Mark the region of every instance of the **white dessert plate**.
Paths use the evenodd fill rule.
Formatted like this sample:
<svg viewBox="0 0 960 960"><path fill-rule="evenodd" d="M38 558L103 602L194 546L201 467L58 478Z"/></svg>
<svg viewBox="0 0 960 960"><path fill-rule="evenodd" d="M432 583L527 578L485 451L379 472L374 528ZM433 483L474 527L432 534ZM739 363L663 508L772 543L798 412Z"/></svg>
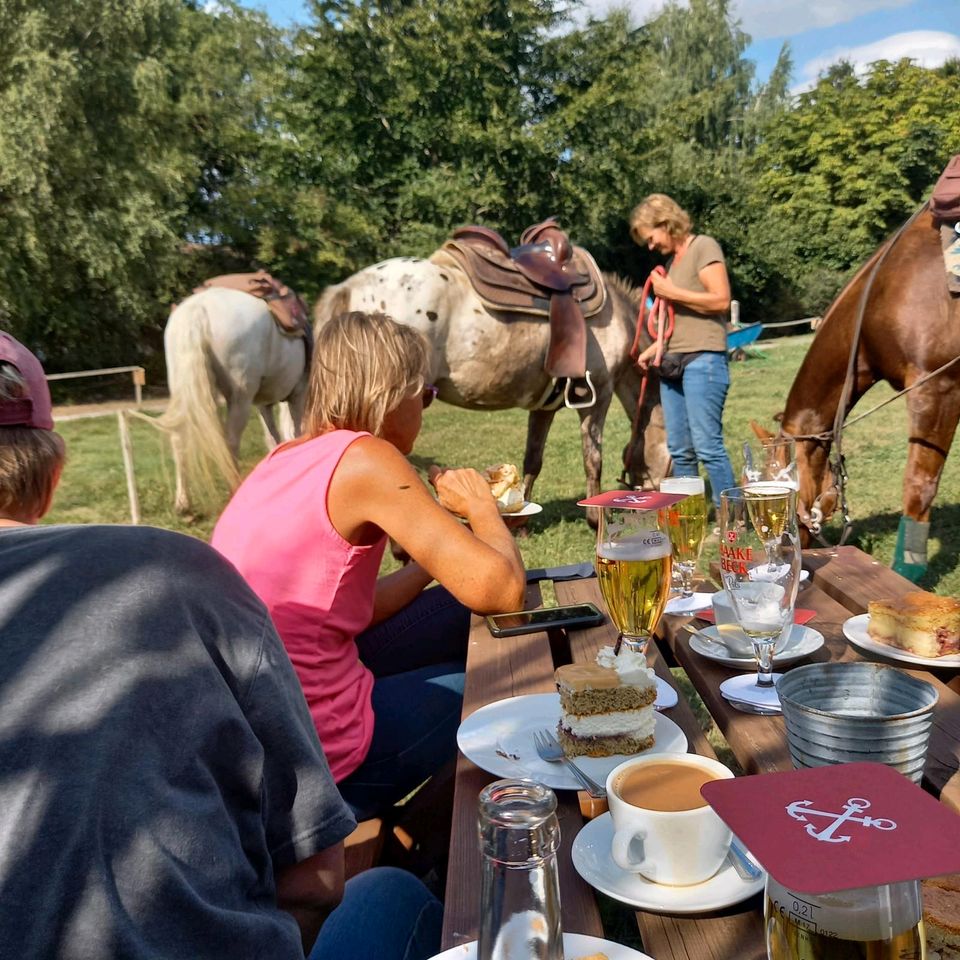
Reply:
<svg viewBox="0 0 960 960"><path fill-rule="evenodd" d="M775 686L769 686L761 687L756 684L756 675L747 675L741 674L727 679L721 683L719 689L722 696L736 705L737 701L754 706L772 710L779 710L781 705ZM774 685L781 678L782 674L771 674Z"/></svg>
<svg viewBox="0 0 960 960"><path fill-rule="evenodd" d="M921 665L929 668L960 668L960 653L937 658L923 657L878 641L869 636L867 629L870 614L861 614L845 621L842 626L844 634L852 644L865 651L898 661Z"/></svg>
<svg viewBox="0 0 960 960"><path fill-rule="evenodd" d="M711 593L695 592L688 598L677 596L671 598L667 603L664 609L664 613L670 615L688 615L711 607Z"/></svg>
<svg viewBox="0 0 960 960"><path fill-rule="evenodd" d="M773 661L775 665L782 665L794 662L810 655L824 645L824 636L818 631L809 627L793 624L787 642L774 655ZM721 648L707 643L696 635L690 635L689 642L691 649L705 657L736 669L755 670L756 661L752 654L748 656L733 656ZM716 626L712 625L701 630L703 634L714 639L719 639L720 635Z"/></svg>
<svg viewBox="0 0 960 960"><path fill-rule="evenodd" d="M457 736L458 747L465 756L482 769L498 777L522 777L534 779L553 789L581 789L580 784L563 763L542 761L535 750L533 731L540 729L555 730L561 711L559 693L519 696L490 703L474 712L461 723ZM654 745L642 755L660 753L682 753L687 751L687 738L678 725L658 712L655 716ZM574 760L582 770L602 785L611 770L629 757L617 755L603 758L579 757Z"/></svg>
<svg viewBox="0 0 960 960"><path fill-rule="evenodd" d="M639 875L624 871L615 864L611 856L613 825L610 813L605 813L586 824L574 839L571 852L574 866L583 879L597 890L633 907L654 912L677 914L691 914L717 910L738 903L763 890L766 877L765 872L755 881L742 881L728 859L714 876L700 884L685 886L670 886L655 883Z"/></svg>
<svg viewBox="0 0 960 960"><path fill-rule="evenodd" d="M655 708L658 710L668 709L675 706L678 702L678 693L672 686L660 677L656 677L657 691L657 696L655 702Z"/></svg>
<svg viewBox="0 0 960 960"><path fill-rule="evenodd" d="M604 939L581 934L563 933L563 949L565 956L574 960L580 957L586 957L602 953L612 960L653 960L647 954L639 952L629 947ZM477 953L477 942L472 942L454 947L435 956L430 960L475 960Z"/></svg>
<svg viewBox="0 0 960 960"><path fill-rule="evenodd" d="M504 518L519 517L525 517L535 515L541 513L543 509L542 505L531 501L524 501L523 507L519 510L501 514Z"/></svg>

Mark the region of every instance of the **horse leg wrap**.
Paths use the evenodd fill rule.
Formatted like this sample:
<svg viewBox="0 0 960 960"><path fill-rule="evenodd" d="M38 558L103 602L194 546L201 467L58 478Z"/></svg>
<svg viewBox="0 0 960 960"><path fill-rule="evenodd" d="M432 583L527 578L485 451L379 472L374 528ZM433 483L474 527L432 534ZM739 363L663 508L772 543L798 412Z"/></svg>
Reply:
<svg viewBox="0 0 960 960"><path fill-rule="evenodd" d="M898 531L893 566L893 570L913 582L917 581L927 569L927 545L929 533L929 523L916 521L906 516L901 516Z"/></svg>

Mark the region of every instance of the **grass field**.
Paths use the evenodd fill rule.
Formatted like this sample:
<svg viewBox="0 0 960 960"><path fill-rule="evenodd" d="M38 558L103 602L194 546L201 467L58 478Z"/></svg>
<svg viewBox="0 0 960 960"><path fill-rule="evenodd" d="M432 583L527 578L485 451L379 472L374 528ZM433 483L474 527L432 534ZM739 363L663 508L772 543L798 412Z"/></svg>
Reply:
<svg viewBox="0 0 960 960"><path fill-rule="evenodd" d="M885 563L891 563L901 508L902 477L906 456L907 419L904 400L897 400L850 429L843 439L849 474L849 498L855 521L853 542ZM529 535L521 540L521 550L528 567L580 561L592 556L593 538L575 501L585 493L577 418L571 410L558 413L547 447L543 473L533 494L545 509L529 521ZM68 443L69 462L48 522L129 522L129 513L116 418L110 417L62 422L58 427ZM484 412L464 411L438 402L425 412L423 429L412 459L420 469L431 463L482 467L497 461L522 462L527 416L521 411ZM740 472L742 441L752 436L748 422L754 418L774 430L773 415L782 409L790 385L811 338L807 335L760 344L756 356L732 365L732 386L726 408L725 435L735 472ZM172 512L173 468L166 439L148 424L132 423L137 482L143 522L207 538L216 516L185 523ZM922 585L939 593L960 594L960 480L955 457L947 463L931 520L930 567ZM629 423L621 408L611 408L605 431L605 487L614 487L620 468L619 455L629 435ZM248 471L264 453L262 431L257 421L251 421L243 441L242 466ZM883 384L871 390L854 412L867 409L892 393ZM826 534L835 543L840 530L836 521Z"/></svg>

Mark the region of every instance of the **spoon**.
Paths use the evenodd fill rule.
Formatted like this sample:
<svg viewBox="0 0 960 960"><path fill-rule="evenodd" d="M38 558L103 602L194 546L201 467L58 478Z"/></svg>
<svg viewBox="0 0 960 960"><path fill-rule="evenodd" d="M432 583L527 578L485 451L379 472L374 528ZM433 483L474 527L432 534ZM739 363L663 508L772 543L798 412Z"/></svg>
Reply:
<svg viewBox="0 0 960 960"><path fill-rule="evenodd" d="M739 651L735 650L720 637L713 637L694 627L689 624L683 624L682 628L693 635L696 636L708 645L721 648L728 656L738 659L745 659L744 655Z"/></svg>

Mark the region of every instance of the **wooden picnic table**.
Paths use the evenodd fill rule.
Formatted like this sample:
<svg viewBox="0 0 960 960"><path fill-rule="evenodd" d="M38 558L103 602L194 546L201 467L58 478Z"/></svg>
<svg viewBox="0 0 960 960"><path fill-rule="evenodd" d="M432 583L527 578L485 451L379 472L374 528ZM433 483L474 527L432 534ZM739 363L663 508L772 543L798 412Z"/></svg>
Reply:
<svg viewBox="0 0 960 960"><path fill-rule="evenodd" d="M468 655L463 717L492 702L509 697L555 691L554 668L566 662L592 662L599 647L615 642L617 633L609 621L596 628L574 632L554 631L496 640L489 634L482 619L474 617ZM737 672L699 655L689 647L689 635L682 627L690 617L664 616L647 658L651 667L674 687L678 685L669 668L682 666L745 775L791 768L782 717L747 715L730 706L719 694L720 682ZM854 547L804 551L804 567L811 575L796 604L817 611L813 626L825 636L825 646L800 663L873 659L845 641L841 624L851 616L865 612L868 599L900 596L915 586ZM673 916L622 907L635 915L644 951L657 960L765 960L761 895L722 911L696 916ZM476 939L479 921L480 862L477 829L477 797L483 786L497 778L460 756L457 769L442 945L444 949ZM940 697L935 712L923 785L960 813L960 671L911 669L907 671L936 685ZM575 872L569 851L585 819L603 811L584 793L558 791L558 814L563 838L559 858L563 929L568 932L604 936L595 891ZM693 753L716 756L682 690L676 706L663 712L683 729ZM595 578L558 582L554 585L558 604L589 600L604 608ZM539 586L528 587L527 607L540 605Z"/></svg>

